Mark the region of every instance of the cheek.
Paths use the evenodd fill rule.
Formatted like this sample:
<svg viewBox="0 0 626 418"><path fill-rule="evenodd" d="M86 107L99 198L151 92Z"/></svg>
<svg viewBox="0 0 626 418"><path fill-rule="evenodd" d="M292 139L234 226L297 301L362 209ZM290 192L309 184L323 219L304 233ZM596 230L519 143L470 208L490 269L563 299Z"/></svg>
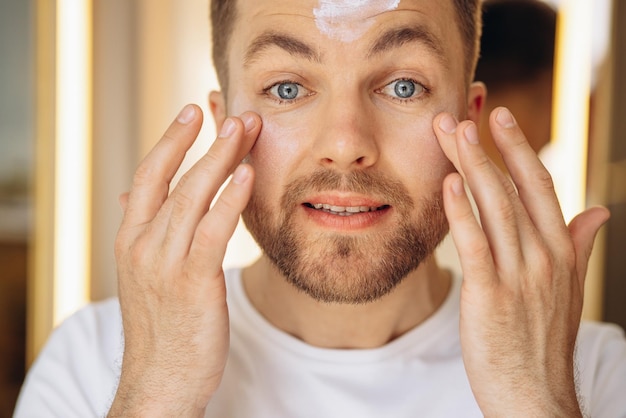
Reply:
<svg viewBox="0 0 626 418"><path fill-rule="evenodd" d="M409 187L413 184L429 188L440 188L444 177L454 169L451 163L447 158L439 144L432 127L432 122L438 111L431 114L418 117L413 116L396 121L390 125L387 131L391 138L395 138L390 142L389 151L389 161Z"/></svg>
<svg viewBox="0 0 626 418"><path fill-rule="evenodd" d="M288 163L292 166L301 153L302 139L306 137L306 123L294 124L295 117L285 118L280 115L269 115L261 110L243 92L234 95L229 106L229 115L239 115L246 111L253 111L260 115L262 120L262 128L258 138L248 156L247 161L255 168L255 191L264 195L268 195L271 188L275 188L290 170Z"/></svg>
<svg viewBox="0 0 626 418"><path fill-rule="evenodd" d="M261 132L254 146L249 154L249 163L255 168L257 189L266 193L272 188L276 191L276 186L282 182L286 182L297 168L299 163L302 159L303 153L304 138L306 138L307 130L303 123L301 126L294 126L293 119L287 123L282 123L275 118L262 116L263 124Z"/></svg>

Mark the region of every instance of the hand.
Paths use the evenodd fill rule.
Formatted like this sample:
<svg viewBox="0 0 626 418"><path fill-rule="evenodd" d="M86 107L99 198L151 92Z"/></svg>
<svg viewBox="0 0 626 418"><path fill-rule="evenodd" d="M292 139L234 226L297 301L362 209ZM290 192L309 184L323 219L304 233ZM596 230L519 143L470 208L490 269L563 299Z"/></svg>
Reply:
<svg viewBox="0 0 626 418"><path fill-rule="evenodd" d="M445 209L453 238L459 254L464 277L461 295L460 336L465 367L475 397L485 416L581 416L576 394L574 366L574 348L582 310L584 281L595 234L609 216L607 209L599 207L590 209L578 215L568 226L563 219L550 176L533 151L509 111L503 108L493 110L490 119L491 132L511 177L505 176L487 156L479 143L476 126L470 120L459 123L449 114L438 115L434 122L434 128L442 149L458 170L445 179L443 189ZM467 183L479 209L480 223L476 219L463 186L463 178Z"/></svg>
<svg viewBox="0 0 626 418"><path fill-rule="evenodd" d="M119 387L109 416L203 416L205 408L221 380L229 346L229 328L222 263L227 244L250 197L253 181L252 167L238 164L252 147L260 131L261 121L257 115L249 113L225 121L220 135L210 149L181 179L169 196L169 185L185 154L198 135L202 122L202 112L197 106L188 105L170 126L163 137L137 169L130 193L120 198L126 213L117 236L115 249L118 269L119 294L125 338L125 346ZM222 184L234 170L233 178L210 210L210 205Z"/></svg>

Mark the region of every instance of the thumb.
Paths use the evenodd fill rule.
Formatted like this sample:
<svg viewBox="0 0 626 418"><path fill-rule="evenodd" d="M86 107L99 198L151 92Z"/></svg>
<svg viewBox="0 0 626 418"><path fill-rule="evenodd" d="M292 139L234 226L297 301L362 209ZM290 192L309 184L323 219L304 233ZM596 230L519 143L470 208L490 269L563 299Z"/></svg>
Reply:
<svg viewBox="0 0 626 418"><path fill-rule="evenodd" d="M608 221L611 212L606 208L601 206L597 206L586 210L578 215L569 223L568 227L574 245L576 257L576 269L579 282L582 290L583 287L589 258L591 254L595 238L601 226Z"/></svg>

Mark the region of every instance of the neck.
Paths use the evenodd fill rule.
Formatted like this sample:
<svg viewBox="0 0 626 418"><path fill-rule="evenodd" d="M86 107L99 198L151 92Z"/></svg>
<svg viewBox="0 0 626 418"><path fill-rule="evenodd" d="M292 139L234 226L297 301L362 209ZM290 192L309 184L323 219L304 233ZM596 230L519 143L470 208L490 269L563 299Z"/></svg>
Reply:
<svg viewBox="0 0 626 418"><path fill-rule="evenodd" d="M382 346L420 324L433 314L442 304L450 289L451 280L449 272L440 269L432 256L402 281L392 292L373 302L355 305L320 302L305 294L286 281L266 257L262 256L260 260L243 271L244 288L254 307L272 324L283 331L294 336L311 345L326 348L373 348Z"/></svg>

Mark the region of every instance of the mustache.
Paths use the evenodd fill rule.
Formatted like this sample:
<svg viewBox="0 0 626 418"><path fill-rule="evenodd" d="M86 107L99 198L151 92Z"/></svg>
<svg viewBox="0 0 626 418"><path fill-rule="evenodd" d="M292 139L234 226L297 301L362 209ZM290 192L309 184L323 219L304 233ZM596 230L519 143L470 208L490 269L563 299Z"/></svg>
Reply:
<svg viewBox="0 0 626 418"><path fill-rule="evenodd" d="M344 173L339 173L335 171L326 169L318 169L311 174L294 180L286 186L281 201L283 209L302 203L306 196L313 192L337 191L346 192L351 192L375 197L385 203L400 209L411 210L415 205L404 183L380 173L360 170Z"/></svg>

